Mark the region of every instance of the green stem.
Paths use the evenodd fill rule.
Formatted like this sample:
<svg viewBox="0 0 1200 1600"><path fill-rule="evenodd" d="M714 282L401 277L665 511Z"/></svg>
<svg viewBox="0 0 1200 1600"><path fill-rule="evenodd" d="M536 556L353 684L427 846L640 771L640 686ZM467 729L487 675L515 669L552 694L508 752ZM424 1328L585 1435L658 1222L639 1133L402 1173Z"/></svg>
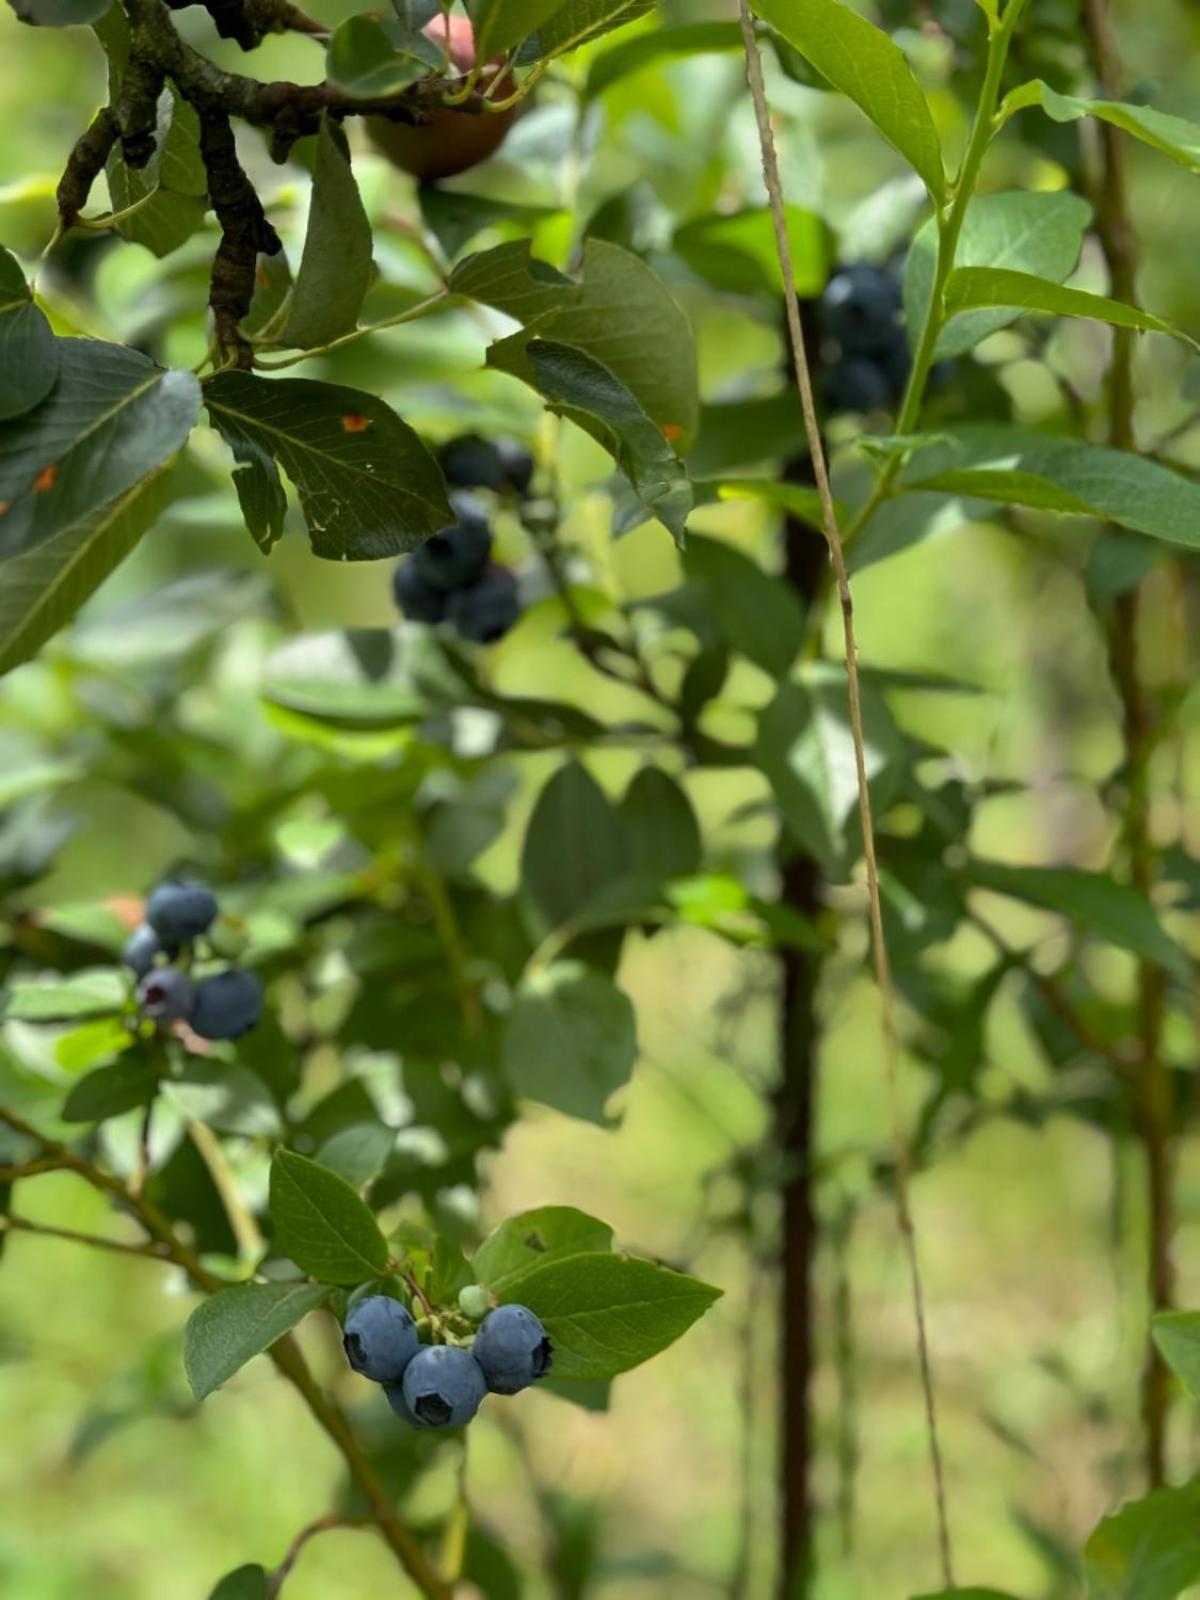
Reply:
<svg viewBox="0 0 1200 1600"><path fill-rule="evenodd" d="M256 370L281 370L326 354L351 344L366 336L416 320L428 314L452 298L449 289L443 288L435 294L395 315L375 323L356 328L332 341L278 361L263 361L256 358L254 364Z"/></svg>

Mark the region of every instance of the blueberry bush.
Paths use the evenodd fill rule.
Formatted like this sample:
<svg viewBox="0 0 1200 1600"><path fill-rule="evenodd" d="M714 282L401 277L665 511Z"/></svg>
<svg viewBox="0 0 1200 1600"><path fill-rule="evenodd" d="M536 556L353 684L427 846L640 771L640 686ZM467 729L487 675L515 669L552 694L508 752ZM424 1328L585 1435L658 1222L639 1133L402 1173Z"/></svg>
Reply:
<svg viewBox="0 0 1200 1600"><path fill-rule="evenodd" d="M1110 1375L1125 1433L1096 1532L1024 1511L1029 1599L1175 1600L1200 1580L1184 1390L1200 1394L1200 1316L1180 1304L1181 1148L1195 1117L1197 895L1190 690L1200 504L1194 284L1156 300L1162 221L1139 215L1133 173L1176 215L1200 166L1200 124L1159 106L1126 66L1109 0L694 0L394 0L391 12L310 14L288 0L10 0L17 17L105 67L104 103L65 140L55 180L0 190L0 1182L5 1274L54 1237L155 1262L184 1295L181 1361L194 1411L264 1355L338 1454L344 1482L327 1516L216 1580L211 1600L271 1600L315 1534L362 1525L394 1555L396 1593L589 1596L606 1581L592 1534L564 1525L556 1486L533 1487L549 1525L547 1571L523 1571L469 1480L467 1443L490 1418L512 1430L530 1391L604 1415L616 1379L682 1340L723 1295L697 1269L626 1248L569 1193L499 1218L488 1196L493 1162L526 1121L551 1114L613 1130L645 1053L630 954L669 944L682 990L696 950L720 948L770 1014L771 1069L746 1075L762 1117L711 1172L704 1226L744 1273L746 1438L769 1432L775 1489L764 1512L748 1447L736 1561L701 1590L682 1552L653 1579L664 1594L849 1595L866 1411L856 1388L851 1270L861 1229L885 1213L904 1273L904 1400L928 1463L928 1518L904 1551L904 1596L1013 1600L954 1514L964 1467L941 1427L954 1312L926 1283L919 1185L996 1123L1080 1125L1108 1150L1142 1371ZM904 668L857 644L855 596L887 612L890 574L970 539L1019 551L1046 709L1037 756L1011 737L968 612L938 619L948 670ZM849 1007L865 1013L871 1136L849 1141L821 1126L828 1044ZM49 1173L91 1187L112 1211L102 1235L43 1221L35 1195ZM295 575L352 603L353 626L321 627L294 605ZM753 1338L765 1321L775 1342L769 1422L755 1408ZM997 817L1060 810L1022 851ZM75 870L87 833L111 859Z"/></svg>

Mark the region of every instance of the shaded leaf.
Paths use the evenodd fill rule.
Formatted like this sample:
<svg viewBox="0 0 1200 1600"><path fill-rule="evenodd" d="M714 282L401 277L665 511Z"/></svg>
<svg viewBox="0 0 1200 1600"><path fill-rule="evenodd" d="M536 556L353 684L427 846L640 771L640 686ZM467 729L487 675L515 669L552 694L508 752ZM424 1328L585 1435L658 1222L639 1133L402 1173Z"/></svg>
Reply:
<svg viewBox="0 0 1200 1600"><path fill-rule="evenodd" d="M529 820L521 860L521 885L547 930L564 925L583 909L591 899L627 870L631 858L618 813L587 769L574 760L557 769L542 789Z"/></svg>
<svg viewBox="0 0 1200 1600"><path fill-rule="evenodd" d="M522 51L521 60L564 54L619 27L634 21L653 10L655 0L567 0L538 31L529 55Z"/></svg>
<svg viewBox="0 0 1200 1600"><path fill-rule="evenodd" d="M160 1083L159 1075L146 1059L133 1058L90 1072L73 1087L62 1109L63 1121L99 1123L135 1108L146 1105L154 1098Z"/></svg>
<svg viewBox="0 0 1200 1600"><path fill-rule="evenodd" d="M727 542L694 536L689 541L685 556L685 571L701 584L712 619L730 645L776 679L787 676L805 636L805 612L795 590L780 576L767 573L758 563Z"/></svg>
<svg viewBox="0 0 1200 1600"><path fill-rule="evenodd" d="M202 1302L190 1316L184 1332L184 1362L189 1382L196 1400L202 1400L226 1383L244 1364L289 1332L306 1314L327 1300L331 1289L321 1284L272 1282L241 1285L221 1291Z"/></svg>
<svg viewBox="0 0 1200 1600"><path fill-rule="evenodd" d="M21 415L40 403L54 386L60 369L58 343L43 312L35 304L21 268L10 252L0 246L0 421Z"/></svg>
<svg viewBox="0 0 1200 1600"><path fill-rule="evenodd" d="M503 1067L516 1093L539 1101L567 1114L603 1124L608 1098L629 1080L637 1057L637 1022L632 1002L606 976L575 961L560 961L529 976L518 989L503 1032Z"/></svg>
<svg viewBox="0 0 1200 1600"><path fill-rule="evenodd" d="M269 1591L266 1572L259 1564L246 1564L232 1571L222 1578L210 1595L209 1600L268 1600Z"/></svg>
<svg viewBox="0 0 1200 1600"><path fill-rule="evenodd" d="M1159 1313L1152 1320L1152 1330L1154 1341L1166 1362L1183 1383L1191 1397L1200 1398L1200 1313L1180 1311Z"/></svg>
<svg viewBox="0 0 1200 1600"><path fill-rule="evenodd" d="M1089 1600L1174 1600L1200 1578L1200 1481L1182 1487L1161 1490L1133 1503L1101 1522L1084 1547L1084 1566Z"/></svg>
<svg viewBox="0 0 1200 1600"><path fill-rule="evenodd" d="M636 774L620 804L632 872L652 881L688 876L700 870L703 854L700 830L694 809L685 791L670 775L658 767L644 766Z"/></svg>
<svg viewBox="0 0 1200 1600"><path fill-rule="evenodd" d="M393 95L415 82L442 69L443 58L441 49L417 30L409 30L398 20L373 14L358 14L347 18L334 29L327 52L327 78L355 97L385 97Z"/></svg>
<svg viewBox="0 0 1200 1600"><path fill-rule="evenodd" d="M1164 333L1198 349L1200 345L1188 335L1155 315L1110 298L1063 286L1031 274L996 268L959 268L950 275L945 292L945 310L950 318L983 307L1005 307L1021 311L1094 320L1137 331Z"/></svg>
<svg viewBox="0 0 1200 1600"><path fill-rule="evenodd" d="M372 275L372 232L352 170L344 132L323 113L316 146L311 197L304 248L285 327L279 338L279 344L306 349L328 343L354 328Z"/></svg>
<svg viewBox="0 0 1200 1600"><path fill-rule="evenodd" d="M698 54L741 51L743 44L740 25L733 21L714 21L661 27L620 42L592 60L585 86L585 96L592 99L631 74L664 61Z"/></svg>

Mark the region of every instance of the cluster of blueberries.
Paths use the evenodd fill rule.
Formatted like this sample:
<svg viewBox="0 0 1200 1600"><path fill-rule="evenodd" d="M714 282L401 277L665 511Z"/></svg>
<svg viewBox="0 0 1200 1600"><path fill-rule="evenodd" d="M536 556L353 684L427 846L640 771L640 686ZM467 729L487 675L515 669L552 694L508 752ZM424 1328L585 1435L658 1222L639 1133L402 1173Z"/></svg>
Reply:
<svg viewBox="0 0 1200 1600"><path fill-rule="evenodd" d="M484 506L471 491L482 490L524 498L529 493L534 471L533 458L523 446L508 440L489 441L472 434L452 439L439 453L439 461L452 492L450 497L457 521L440 530L397 566L392 583L396 604L407 619L427 623L447 622L464 639L487 644L502 638L516 622L520 613L517 579L511 570L491 560L492 532Z"/></svg>
<svg viewBox="0 0 1200 1600"><path fill-rule="evenodd" d="M190 965L193 943L207 934L218 913L218 902L210 889L200 883L169 881L157 886L146 899L144 923L133 932L123 950L123 962L138 977L137 998L141 1016L163 1027L182 1019L196 1035L211 1041L236 1039L255 1026L261 1018L263 995L261 982L252 972L237 966L194 980L179 962L184 956Z"/></svg>
<svg viewBox="0 0 1200 1600"><path fill-rule="evenodd" d="M843 266L829 280L817 306L822 337L831 347L824 377L824 398L834 411L864 414L894 410L903 396L912 361L902 319L902 291L898 272L860 260Z"/></svg>
<svg viewBox="0 0 1200 1600"><path fill-rule="evenodd" d="M470 1349L455 1345L423 1345L414 1319L406 1307L390 1297L376 1294L357 1302L345 1318L343 1344L349 1363L356 1372L382 1385L392 1410L407 1424L420 1429L457 1428L471 1422L487 1393L515 1395L547 1375L552 1363L552 1344L541 1321L527 1308L509 1303L490 1311L481 1322Z"/></svg>

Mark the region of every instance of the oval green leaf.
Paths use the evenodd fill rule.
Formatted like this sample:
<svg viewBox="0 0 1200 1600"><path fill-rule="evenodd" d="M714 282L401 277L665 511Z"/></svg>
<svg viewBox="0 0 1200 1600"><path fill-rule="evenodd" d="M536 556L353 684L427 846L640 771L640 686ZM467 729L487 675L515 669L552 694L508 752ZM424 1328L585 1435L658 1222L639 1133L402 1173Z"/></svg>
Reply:
<svg viewBox="0 0 1200 1600"><path fill-rule="evenodd" d="M372 1212L351 1185L336 1173L296 1153L281 1149L276 1152L270 1172L270 1209L277 1246L304 1271L328 1284L355 1284L385 1272L389 1257L388 1247Z"/></svg>

